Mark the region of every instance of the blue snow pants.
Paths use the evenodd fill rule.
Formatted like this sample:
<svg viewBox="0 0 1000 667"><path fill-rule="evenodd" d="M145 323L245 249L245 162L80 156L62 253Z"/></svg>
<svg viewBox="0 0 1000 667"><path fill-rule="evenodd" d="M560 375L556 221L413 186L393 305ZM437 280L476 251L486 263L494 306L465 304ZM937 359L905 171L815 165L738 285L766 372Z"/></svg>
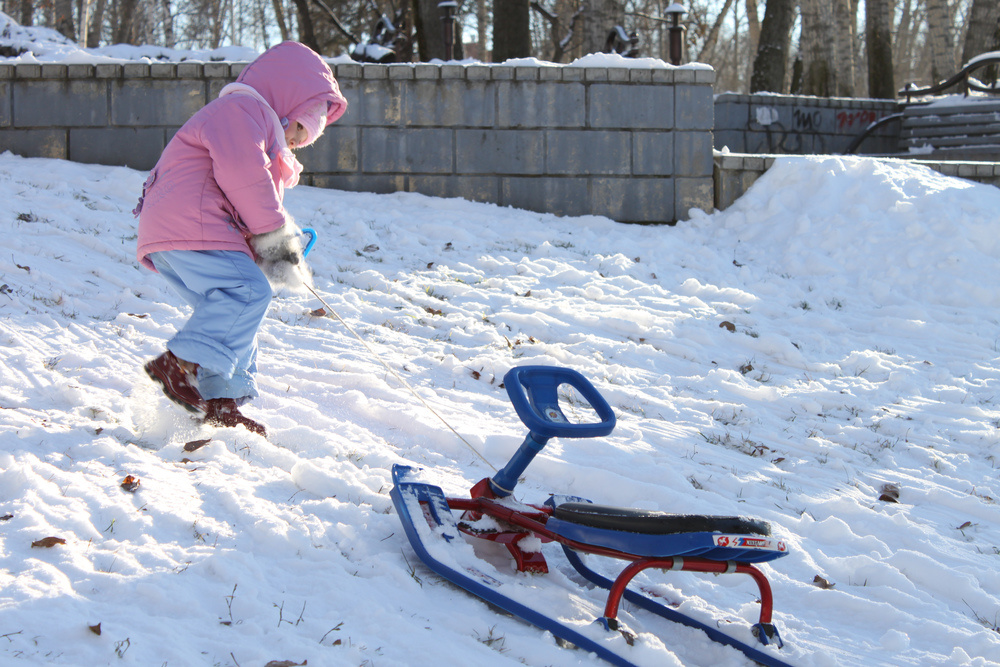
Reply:
<svg viewBox="0 0 1000 667"><path fill-rule="evenodd" d="M153 253L149 257L159 273L193 309L193 313L182 329L168 342L167 347L175 356L199 365L197 376L199 392L204 399L231 398L241 405L259 395L255 379L257 346L256 335L272 298L271 287L265 275L248 255L237 251L202 251L174 250Z"/></svg>

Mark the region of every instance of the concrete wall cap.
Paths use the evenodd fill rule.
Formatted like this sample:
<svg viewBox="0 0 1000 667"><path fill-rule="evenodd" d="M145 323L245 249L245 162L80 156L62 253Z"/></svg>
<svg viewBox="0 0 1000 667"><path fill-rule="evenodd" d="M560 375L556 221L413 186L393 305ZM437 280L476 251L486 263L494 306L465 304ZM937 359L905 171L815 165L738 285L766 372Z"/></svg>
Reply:
<svg viewBox="0 0 1000 667"><path fill-rule="evenodd" d="M123 65L123 76L127 78L148 78L150 75L150 65L141 63L127 63Z"/></svg>
<svg viewBox="0 0 1000 667"><path fill-rule="evenodd" d="M70 79L79 79L94 78L95 72L95 66L88 64L69 64L67 74Z"/></svg>
<svg viewBox="0 0 1000 667"><path fill-rule="evenodd" d="M123 75L123 65L119 64L98 64L96 67L95 76L100 79L121 78Z"/></svg>
<svg viewBox="0 0 1000 667"><path fill-rule="evenodd" d="M19 79L38 79L42 78L42 66L38 64L18 64L16 67L16 77Z"/></svg>
<svg viewBox="0 0 1000 667"><path fill-rule="evenodd" d="M388 67L389 66L369 63L363 64L363 79L388 79L389 77Z"/></svg>
<svg viewBox="0 0 1000 667"><path fill-rule="evenodd" d="M337 64L334 69L335 77L338 79L358 79L363 78L363 66L359 63L343 63L341 64Z"/></svg>
<svg viewBox="0 0 1000 667"><path fill-rule="evenodd" d="M442 77L441 66L432 64L422 63L418 63L413 66L415 78L419 80L436 80Z"/></svg>
<svg viewBox="0 0 1000 667"><path fill-rule="evenodd" d="M68 69L67 65L59 64L42 64L42 78L49 79L63 79L68 77Z"/></svg>
<svg viewBox="0 0 1000 667"><path fill-rule="evenodd" d="M151 63L149 71L151 78L177 78L177 65L172 63Z"/></svg>
<svg viewBox="0 0 1000 667"><path fill-rule="evenodd" d="M385 66L388 74L388 78L394 80L411 80L415 78L415 67L411 66L408 64L393 64Z"/></svg>

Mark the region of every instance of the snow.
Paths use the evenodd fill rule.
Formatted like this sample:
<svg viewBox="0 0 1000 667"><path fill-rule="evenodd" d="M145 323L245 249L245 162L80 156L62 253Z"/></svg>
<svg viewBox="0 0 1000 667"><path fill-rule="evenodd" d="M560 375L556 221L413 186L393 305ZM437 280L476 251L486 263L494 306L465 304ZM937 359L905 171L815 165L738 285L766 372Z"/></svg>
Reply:
<svg viewBox="0 0 1000 667"><path fill-rule="evenodd" d="M641 509L760 517L791 547L791 554L768 565L785 660L799 666L1000 665L1000 480L1000 295L1000 243L995 230L1000 191L901 162L829 157L780 158L733 207L710 215L693 209L677 227L629 226L596 216L571 218L407 193L381 195L295 187L286 198L300 225L317 228L321 240L309 258L319 292L342 321L318 315L315 297L279 292L260 333L262 398L246 410L270 427L267 441L242 429L202 428L158 393L140 368L188 317L179 297L135 260L134 207L145 173L0 153L0 226L6 245L0 256L0 662L6 665L139 665L261 667L272 661L328 666L443 664L570 666L606 664L592 656L558 646L551 635L499 613L432 574L412 552L389 498L392 464L414 465L451 495L461 495L510 457L525 434L499 382L510 367L522 364L568 365L591 379L615 409L620 425L604 440L553 440L529 468L515 496L532 503L558 492ZM637 579L642 588L746 641L758 610L755 588L741 577L649 572ZM641 665L745 666L748 660L697 631L654 620L625 604L622 617L640 636L628 655ZM79 48L47 32L8 24L2 38L31 41L33 52L3 62L109 62L139 59L250 60L254 51L176 52L150 47ZM604 597L570 573L558 551L545 544L549 576L505 574L539 601L567 613L600 610ZM898 504L880 500L886 485L899 487ZM140 483L131 493L120 486L129 474ZM31 547L49 536L66 542Z"/></svg>
<svg viewBox="0 0 1000 667"><path fill-rule="evenodd" d="M203 428L161 396L140 369L187 318L180 301L158 277L135 263L133 206L146 174L126 169L20 157L0 154L0 223L7 243L0 262L0 517L0 661L14 665L262 665L273 659L320 665L413 665L415 655L439 655L438 664L598 665L596 657L558 647L550 635L497 612L430 573L410 548L388 495L394 462L416 466L453 496L476 483L506 461L524 434L499 380L515 364L547 364L574 367L594 382L619 415L617 431L601 440L555 440L536 458L515 495L528 503L566 492L609 504L685 513L742 514L766 519L792 554L763 567L771 576L784 659L796 665L998 665L1000 401L997 188L944 177L914 164L853 158L781 158L732 208L667 227L629 226L598 217L564 217L407 193L379 195L298 187L286 199L300 225L315 227L321 239L310 257L319 293L374 352L336 320L311 314L321 305L312 295L278 294L260 334L262 398L246 411L269 425L268 441L244 430ZM740 578L652 572L641 583L689 613L748 640L756 589ZM693 630L644 621L643 612L626 608L624 620L641 631L633 656L639 664L746 665L748 660ZM543 601L599 610L603 597L567 573L561 556L545 545L554 573L522 579ZM382 367L382 361L412 385L433 413ZM899 503L879 501L885 483L899 486ZM49 549L30 545L50 535L66 541ZM128 474L141 481L134 493L119 487ZM211 441L190 453L185 443Z"/></svg>

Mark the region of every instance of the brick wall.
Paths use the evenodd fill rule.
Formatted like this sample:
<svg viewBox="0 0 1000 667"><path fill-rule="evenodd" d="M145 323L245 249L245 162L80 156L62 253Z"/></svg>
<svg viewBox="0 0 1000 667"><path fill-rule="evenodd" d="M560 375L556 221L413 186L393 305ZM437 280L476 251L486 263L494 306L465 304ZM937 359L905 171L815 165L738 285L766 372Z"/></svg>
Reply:
<svg viewBox="0 0 1000 667"><path fill-rule="evenodd" d="M334 71L350 104L347 114L299 157L306 166L305 182L322 187L371 192L413 191L435 196L455 197L565 215L597 214L628 222L674 222L692 208L713 209L713 71L702 66L662 69L432 65L363 65L337 64ZM119 65L0 65L0 151L149 170L176 129L239 74L244 63L123 64Z"/></svg>

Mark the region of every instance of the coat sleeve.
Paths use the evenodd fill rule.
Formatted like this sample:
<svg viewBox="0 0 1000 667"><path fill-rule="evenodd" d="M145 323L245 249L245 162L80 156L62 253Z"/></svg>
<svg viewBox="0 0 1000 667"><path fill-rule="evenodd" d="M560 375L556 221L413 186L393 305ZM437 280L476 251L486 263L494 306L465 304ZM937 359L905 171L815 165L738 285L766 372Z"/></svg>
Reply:
<svg viewBox="0 0 1000 667"><path fill-rule="evenodd" d="M276 169L266 151L269 141L266 118L256 118L253 113L241 104L234 104L224 113L216 113L203 128L203 142L210 154L215 181L239 217L241 223L250 234L256 235L279 229L285 222L287 215L282 203L282 192L270 170Z"/></svg>

